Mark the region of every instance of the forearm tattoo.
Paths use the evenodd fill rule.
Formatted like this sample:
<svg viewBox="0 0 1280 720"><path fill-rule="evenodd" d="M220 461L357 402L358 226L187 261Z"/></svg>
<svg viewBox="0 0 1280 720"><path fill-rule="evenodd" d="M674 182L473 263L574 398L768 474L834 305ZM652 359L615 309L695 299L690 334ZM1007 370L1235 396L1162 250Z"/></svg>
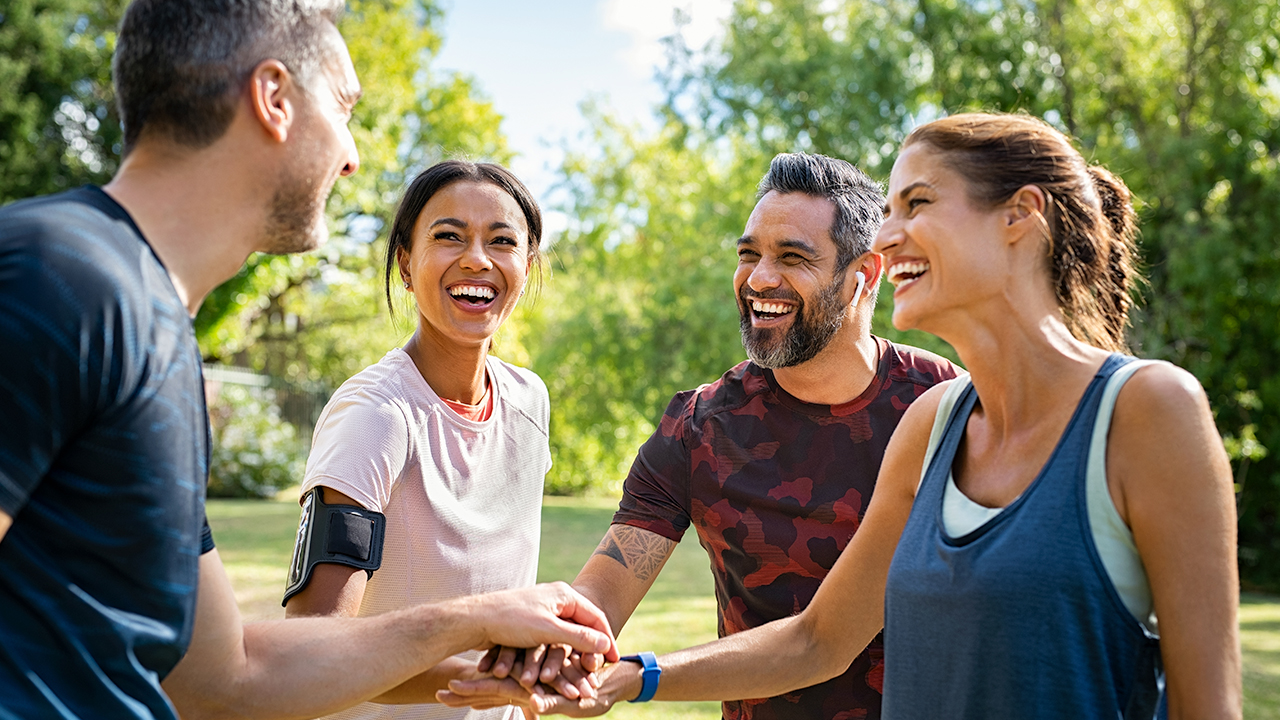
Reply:
<svg viewBox="0 0 1280 720"><path fill-rule="evenodd" d="M625 524L614 524L595 550L594 555L604 555L612 558L630 570L638 580L646 581L656 575L675 546L675 542L660 535Z"/></svg>

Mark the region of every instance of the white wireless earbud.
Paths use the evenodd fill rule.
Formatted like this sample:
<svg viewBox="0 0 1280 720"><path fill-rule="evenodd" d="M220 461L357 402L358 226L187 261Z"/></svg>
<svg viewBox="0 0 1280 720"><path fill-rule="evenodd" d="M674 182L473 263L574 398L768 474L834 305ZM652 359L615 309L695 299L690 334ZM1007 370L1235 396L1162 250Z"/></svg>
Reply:
<svg viewBox="0 0 1280 720"><path fill-rule="evenodd" d="M866 275L861 271L857 271L855 275L858 281L858 285L850 305L855 305L860 297L865 286L866 280Z"/></svg>

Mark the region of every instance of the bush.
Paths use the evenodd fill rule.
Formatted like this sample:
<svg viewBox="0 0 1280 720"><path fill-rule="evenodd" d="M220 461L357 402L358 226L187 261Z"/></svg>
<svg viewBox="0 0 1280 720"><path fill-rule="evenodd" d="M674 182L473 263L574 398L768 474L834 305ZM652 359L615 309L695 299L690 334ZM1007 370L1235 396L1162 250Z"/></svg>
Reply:
<svg viewBox="0 0 1280 720"><path fill-rule="evenodd" d="M285 488L300 482L305 466L306 450L294 425L282 419L274 390L225 384L218 389L216 400L209 405L213 432L208 493L210 497L235 498L268 498Z"/></svg>

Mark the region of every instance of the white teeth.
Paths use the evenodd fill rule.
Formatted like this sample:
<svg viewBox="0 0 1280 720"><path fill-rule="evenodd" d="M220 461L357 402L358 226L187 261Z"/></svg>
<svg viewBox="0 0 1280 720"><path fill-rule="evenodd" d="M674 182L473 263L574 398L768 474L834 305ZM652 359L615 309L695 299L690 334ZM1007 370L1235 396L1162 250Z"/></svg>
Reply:
<svg viewBox="0 0 1280 720"><path fill-rule="evenodd" d="M774 314L778 315L787 314L795 310L792 306L776 303L765 302L753 299L751 303L753 311L760 313Z"/></svg>
<svg viewBox="0 0 1280 720"><path fill-rule="evenodd" d="M486 300L490 300L497 296L493 288L486 286L474 286L462 285L452 287L448 289L449 294L454 297L468 297Z"/></svg>
<svg viewBox="0 0 1280 720"><path fill-rule="evenodd" d="M921 275L930 269L930 263L921 261L896 263L888 270L888 280L896 286L901 287L915 281Z"/></svg>

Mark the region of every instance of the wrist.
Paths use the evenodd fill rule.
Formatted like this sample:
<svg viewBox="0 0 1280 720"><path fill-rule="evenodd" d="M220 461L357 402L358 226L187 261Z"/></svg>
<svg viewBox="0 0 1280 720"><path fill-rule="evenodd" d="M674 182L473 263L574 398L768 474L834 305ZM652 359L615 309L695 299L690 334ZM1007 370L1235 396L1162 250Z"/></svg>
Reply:
<svg viewBox="0 0 1280 720"><path fill-rule="evenodd" d="M637 676L640 682L640 688L638 692L631 696L630 702L646 702L653 699L657 691L662 671L653 652L643 652L636 655L631 655L619 659L638 668Z"/></svg>
<svg viewBox="0 0 1280 720"><path fill-rule="evenodd" d="M417 616L411 626L417 629L423 641L429 644L443 645L445 654L451 656L469 650L481 648L487 642L487 633L483 624L484 612L474 607L474 598L461 598L453 600L417 606Z"/></svg>
<svg viewBox="0 0 1280 720"><path fill-rule="evenodd" d="M609 665L601 671L601 686L598 691L598 695L609 699L609 705L621 702L627 702L632 701L639 696L643 689L642 667L635 662L620 662Z"/></svg>

